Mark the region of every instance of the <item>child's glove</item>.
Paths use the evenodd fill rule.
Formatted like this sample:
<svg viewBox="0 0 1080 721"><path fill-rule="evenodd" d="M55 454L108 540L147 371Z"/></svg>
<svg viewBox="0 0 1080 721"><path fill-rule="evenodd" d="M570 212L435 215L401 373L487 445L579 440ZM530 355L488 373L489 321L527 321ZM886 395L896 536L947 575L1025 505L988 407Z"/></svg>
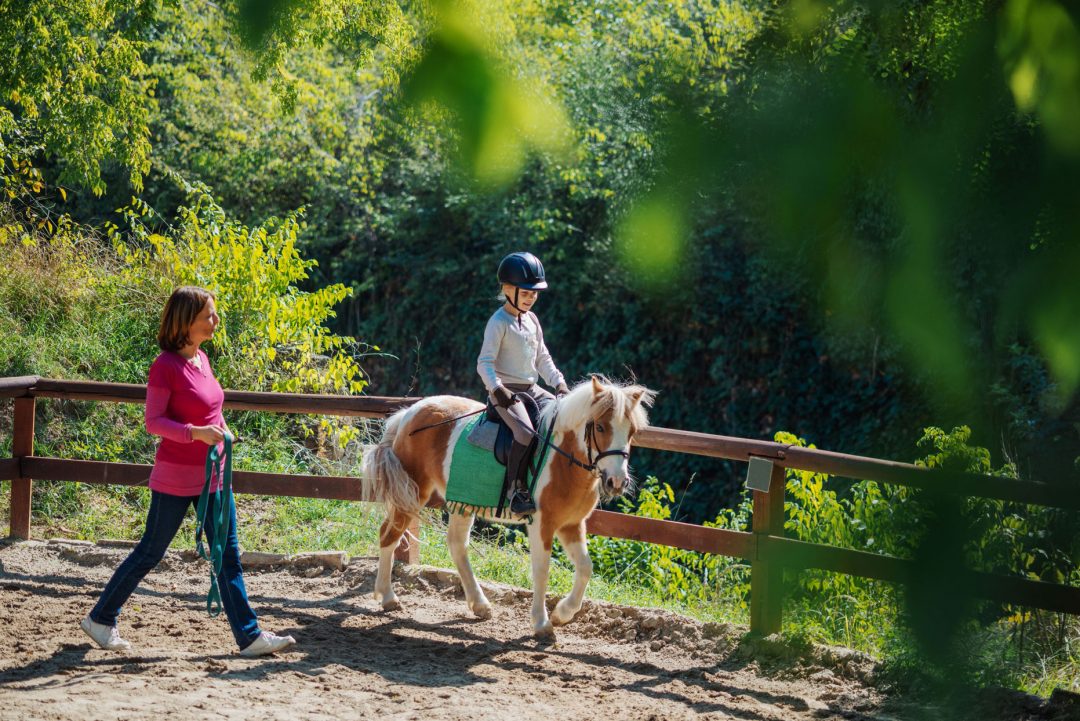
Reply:
<svg viewBox="0 0 1080 721"><path fill-rule="evenodd" d="M498 386L491 392L498 406L504 408L508 408L518 401L518 400L509 390L502 386Z"/></svg>

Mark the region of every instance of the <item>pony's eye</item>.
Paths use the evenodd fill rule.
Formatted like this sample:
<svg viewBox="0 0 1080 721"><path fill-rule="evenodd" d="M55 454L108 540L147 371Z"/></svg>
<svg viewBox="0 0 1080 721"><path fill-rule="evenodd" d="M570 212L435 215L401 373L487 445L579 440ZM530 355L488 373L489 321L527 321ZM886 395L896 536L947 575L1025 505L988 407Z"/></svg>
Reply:
<svg viewBox="0 0 1080 721"><path fill-rule="evenodd" d="M605 429L603 424L597 424L597 431L600 433L604 433Z"/></svg>

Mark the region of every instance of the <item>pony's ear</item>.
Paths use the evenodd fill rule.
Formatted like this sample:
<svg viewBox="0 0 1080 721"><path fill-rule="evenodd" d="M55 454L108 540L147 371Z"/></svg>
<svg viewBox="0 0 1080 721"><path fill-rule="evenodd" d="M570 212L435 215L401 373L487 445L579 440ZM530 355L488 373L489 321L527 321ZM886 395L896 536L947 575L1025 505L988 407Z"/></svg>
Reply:
<svg viewBox="0 0 1080 721"><path fill-rule="evenodd" d="M653 402L656 392L642 386L638 386L629 393L629 397L631 402L631 409L635 408L640 402L647 406L651 406Z"/></svg>
<svg viewBox="0 0 1080 721"><path fill-rule="evenodd" d="M599 396L604 390L596 375L591 375L592 388L594 397Z"/></svg>

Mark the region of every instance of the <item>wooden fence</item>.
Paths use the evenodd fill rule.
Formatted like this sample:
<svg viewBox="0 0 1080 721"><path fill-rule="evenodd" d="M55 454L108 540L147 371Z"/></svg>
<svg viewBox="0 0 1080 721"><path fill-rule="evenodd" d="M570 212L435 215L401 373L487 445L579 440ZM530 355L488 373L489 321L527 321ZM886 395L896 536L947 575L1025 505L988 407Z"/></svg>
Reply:
<svg viewBox="0 0 1080 721"><path fill-rule="evenodd" d="M596 510L588 520L589 533L747 559L751 565L751 630L768 634L781 629L783 568L820 569L904 584L912 578L916 567L910 560L784 538L785 469L789 468L863 480L898 484L945 493L1080 510L1080 494L1049 485L990 476L948 473L906 464L763 441L652 427L635 436L635 446L740 461L761 458L772 462L768 491L753 490L752 532L733 531ZM30 537L32 479L104 484L145 485L149 476L149 465L38 457L34 455L34 422L37 397L130 403L145 403L145 385L43 379L31 376L0 379L0 398L14 398L12 459L0 459L0 480L11 480L10 536L25 539ZM225 408L238 410L381 418L420 399L365 396L356 397L226 391ZM963 580L972 595L1011 604L1080 615L1080 588L1018 577L963 571ZM234 471L235 490L244 493L363 501L358 478ZM416 544L398 551L398 559L412 563L419 561Z"/></svg>

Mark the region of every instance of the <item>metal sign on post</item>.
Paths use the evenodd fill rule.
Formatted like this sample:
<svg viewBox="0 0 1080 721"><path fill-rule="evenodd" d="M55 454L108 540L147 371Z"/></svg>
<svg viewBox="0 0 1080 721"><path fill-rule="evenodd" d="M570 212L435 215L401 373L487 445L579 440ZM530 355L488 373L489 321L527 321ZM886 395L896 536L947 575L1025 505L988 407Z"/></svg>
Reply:
<svg viewBox="0 0 1080 721"><path fill-rule="evenodd" d="M746 480L746 487L756 491L767 492L769 491L774 464L772 460L765 458L752 456L749 460L748 469Z"/></svg>

